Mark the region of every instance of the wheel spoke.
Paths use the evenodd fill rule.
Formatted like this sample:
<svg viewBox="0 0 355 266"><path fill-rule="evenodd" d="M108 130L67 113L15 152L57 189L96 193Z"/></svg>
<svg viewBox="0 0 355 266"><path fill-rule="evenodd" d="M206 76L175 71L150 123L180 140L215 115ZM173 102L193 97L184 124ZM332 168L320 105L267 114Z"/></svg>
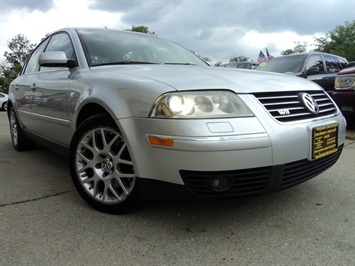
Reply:
<svg viewBox="0 0 355 266"><path fill-rule="evenodd" d="M133 169L133 164L128 153L127 146L118 132L110 128L100 127L88 131L81 139L77 147L76 156L76 168L79 181L86 192L97 201L103 204L110 204L119 203L125 200L133 190L135 183L135 177Z"/></svg>
<svg viewBox="0 0 355 266"><path fill-rule="evenodd" d="M110 191L114 197L116 199L121 200L121 198L118 193L117 194L115 190L112 185L111 183L108 187L110 190Z"/></svg>
<svg viewBox="0 0 355 266"><path fill-rule="evenodd" d="M96 139L95 134L96 136L95 131L94 129L91 133L91 137L92 145L93 150L97 150L96 151L98 150L97 147Z"/></svg>
<svg viewBox="0 0 355 266"><path fill-rule="evenodd" d="M85 148L92 152L94 152L94 151L93 147L92 147L85 142L82 141L80 144Z"/></svg>

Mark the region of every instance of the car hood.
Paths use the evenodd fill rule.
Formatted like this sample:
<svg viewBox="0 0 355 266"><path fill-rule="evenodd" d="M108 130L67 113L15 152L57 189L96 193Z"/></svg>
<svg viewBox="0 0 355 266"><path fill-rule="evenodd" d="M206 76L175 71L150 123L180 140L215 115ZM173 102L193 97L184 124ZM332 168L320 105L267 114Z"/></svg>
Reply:
<svg viewBox="0 0 355 266"><path fill-rule="evenodd" d="M218 89L226 89L241 93L248 93L270 91L307 90L320 89L320 87L314 83L301 78L276 73L264 72L252 70L234 69L214 67L206 67L187 65L127 65L121 66L106 66L94 67L91 70L102 75L108 75L117 79L125 77L128 79L145 79L164 84L176 90L195 90Z"/></svg>
<svg viewBox="0 0 355 266"><path fill-rule="evenodd" d="M355 74L355 67L348 67L350 68L346 68L338 72L338 75L344 75L351 74Z"/></svg>

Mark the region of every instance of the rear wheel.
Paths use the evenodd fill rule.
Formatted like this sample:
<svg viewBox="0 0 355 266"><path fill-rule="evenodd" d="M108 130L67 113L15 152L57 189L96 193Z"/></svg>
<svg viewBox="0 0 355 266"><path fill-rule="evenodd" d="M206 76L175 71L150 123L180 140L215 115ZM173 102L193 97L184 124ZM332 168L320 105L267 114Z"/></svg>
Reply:
<svg viewBox="0 0 355 266"><path fill-rule="evenodd" d="M2 105L2 109L6 111L7 111L7 102L4 102Z"/></svg>
<svg viewBox="0 0 355 266"><path fill-rule="evenodd" d="M19 123L15 112L13 108L11 106L9 120L11 137L12 143L15 149L15 150L20 151L31 149L35 147L35 142L32 142L34 141L28 139L23 132L21 127Z"/></svg>
<svg viewBox="0 0 355 266"><path fill-rule="evenodd" d="M132 162L126 142L112 119L107 115L103 114L99 114L88 119L80 125L73 138L70 148L69 163L71 175L75 186L78 192L84 200L96 209L103 212L112 213L123 213L131 211L141 204L141 198L136 188L136 179Z"/></svg>

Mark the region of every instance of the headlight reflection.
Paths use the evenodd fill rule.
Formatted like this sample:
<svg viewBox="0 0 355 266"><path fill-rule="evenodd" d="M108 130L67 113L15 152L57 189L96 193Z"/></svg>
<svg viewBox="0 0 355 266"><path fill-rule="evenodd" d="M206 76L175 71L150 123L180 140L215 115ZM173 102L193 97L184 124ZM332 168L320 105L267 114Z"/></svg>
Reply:
<svg viewBox="0 0 355 266"><path fill-rule="evenodd" d="M255 116L246 105L236 94L229 91L190 91L188 92L169 93L161 96L153 107L151 112L150 117L165 118L212 118L235 117Z"/></svg>

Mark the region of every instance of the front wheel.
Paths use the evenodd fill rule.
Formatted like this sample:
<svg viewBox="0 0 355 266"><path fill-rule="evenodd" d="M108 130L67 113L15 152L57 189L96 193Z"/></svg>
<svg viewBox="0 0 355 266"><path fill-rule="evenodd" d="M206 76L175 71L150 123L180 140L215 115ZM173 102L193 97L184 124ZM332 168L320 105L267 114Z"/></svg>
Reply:
<svg viewBox="0 0 355 266"><path fill-rule="evenodd" d="M136 188L136 179L132 162L127 145L122 135L113 120L107 115L103 114L99 114L88 119L81 124L75 134L70 145L69 164L71 174L73 182L78 192L86 202L96 209L103 212L116 214L128 212L138 207L141 202L141 198Z"/></svg>

